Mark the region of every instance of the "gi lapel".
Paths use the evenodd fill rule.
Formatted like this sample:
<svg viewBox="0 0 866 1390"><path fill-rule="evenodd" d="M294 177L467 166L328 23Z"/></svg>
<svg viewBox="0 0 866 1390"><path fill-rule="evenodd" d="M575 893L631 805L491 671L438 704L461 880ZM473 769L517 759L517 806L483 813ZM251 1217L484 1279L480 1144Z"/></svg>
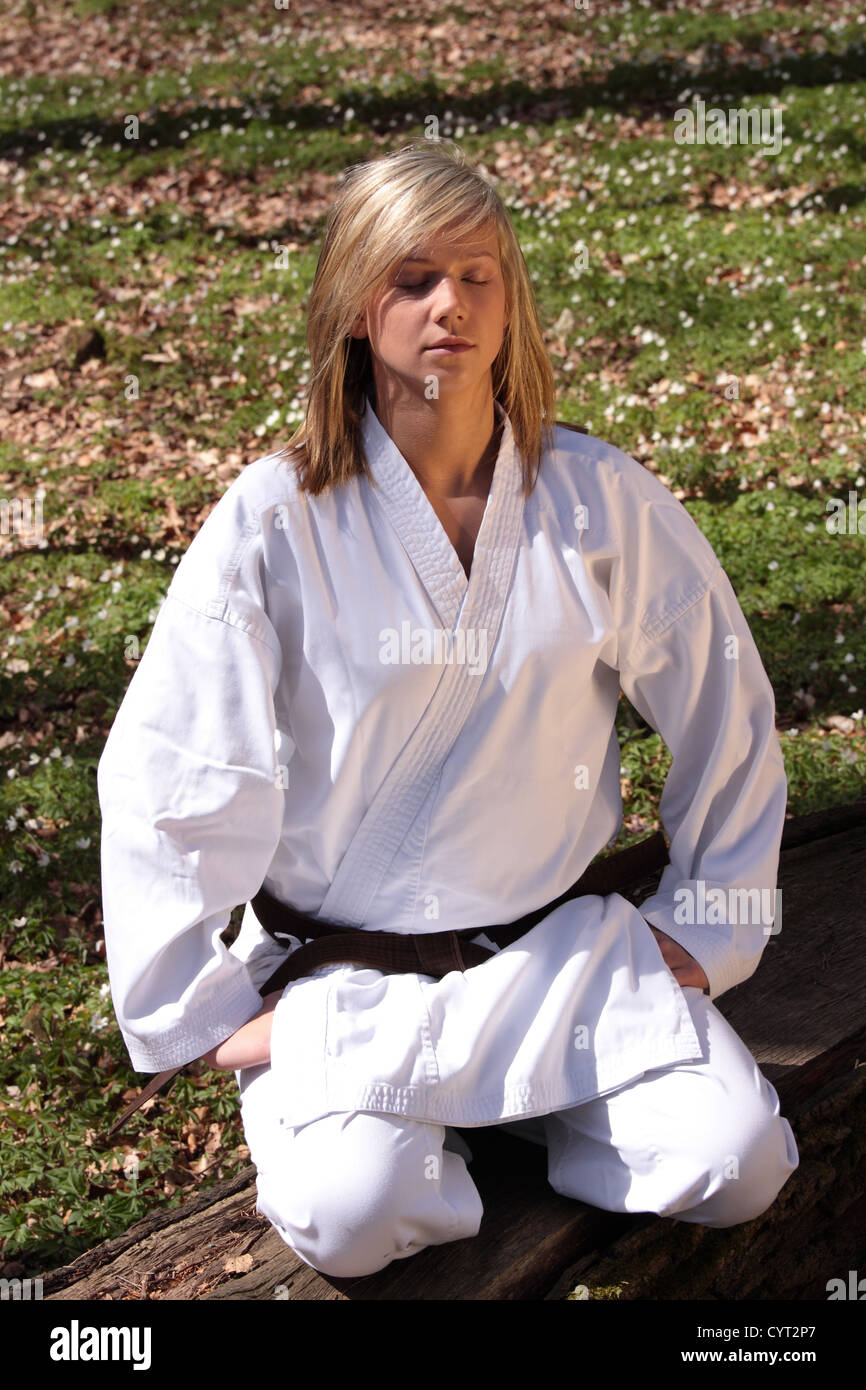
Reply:
<svg viewBox="0 0 866 1390"><path fill-rule="evenodd" d="M391 767L352 838L318 913L322 919L350 926L362 926L376 892L410 826L429 795L474 706L486 674L460 657L461 652L484 650L488 661L496 642L515 567L523 512L523 477L510 423L506 415L491 487L476 543L469 581L420 483L368 405L364 419L364 442L377 496L452 638L454 659L443 662L442 675L420 720Z"/></svg>

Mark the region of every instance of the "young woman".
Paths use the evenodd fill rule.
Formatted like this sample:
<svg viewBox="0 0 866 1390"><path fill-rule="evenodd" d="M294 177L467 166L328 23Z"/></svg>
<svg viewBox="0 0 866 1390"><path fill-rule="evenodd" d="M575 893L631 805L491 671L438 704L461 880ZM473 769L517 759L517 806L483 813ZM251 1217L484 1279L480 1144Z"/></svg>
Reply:
<svg viewBox="0 0 866 1390"><path fill-rule="evenodd" d="M367 1275L426 1246L476 1234L483 1213L459 1128L510 1122L547 1147L554 1190L612 1211L650 1212L722 1228L765 1212L799 1161L775 1091L712 1001L755 971L770 932L767 917L687 910L690 903L774 889L787 792L771 687L725 571L685 509L647 469L605 442L554 423L554 383L522 254L500 197L456 149L424 142L350 170L336 195L310 297L308 331L312 376L306 421L284 450L251 463L217 503L178 567L99 764L106 943L114 1005L134 1067L151 1072L201 1058L236 1072L261 1209L304 1261L332 1276ZM565 901L504 948L482 930L529 915L564 892L617 833L622 817L615 715L620 688L674 754L660 807L671 854L657 891L638 910L617 892ZM458 931L491 953L468 968L398 972L338 958L259 998L273 967L307 940L303 926L275 941L254 910L265 895L327 925L404 936ZM239 939L228 950L220 938L235 904L247 903Z"/></svg>

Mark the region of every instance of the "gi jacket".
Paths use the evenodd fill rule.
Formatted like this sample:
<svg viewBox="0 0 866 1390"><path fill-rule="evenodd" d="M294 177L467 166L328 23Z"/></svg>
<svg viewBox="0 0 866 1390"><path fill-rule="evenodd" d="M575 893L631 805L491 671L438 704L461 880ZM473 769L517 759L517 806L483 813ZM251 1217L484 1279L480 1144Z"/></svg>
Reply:
<svg viewBox="0 0 866 1390"><path fill-rule="evenodd" d="M399 932L427 932L512 921L562 893L617 833L623 819L615 715L620 688L674 754L659 808L671 853L657 892L637 910L617 893L567 902L494 959L442 979L335 964L288 985L274 1014L271 1056L286 1124L297 1126L332 1110L366 1109L468 1126L568 1107L626 1084L647 1070L702 1055L685 996L662 957L649 922L676 939L705 968L712 999L753 974L772 929L767 920L703 919L682 906L715 888L774 891L787 791L771 686L727 575L687 511L647 469L608 443L558 426L528 499L509 420L496 402L504 432L468 578L423 488L368 404L361 424L370 474L314 498L301 493L287 458L273 453L250 464L220 498L178 566L98 763L106 950L115 1010L134 1068L152 1072L190 1061L224 1040L260 1009L258 989L284 954L259 925L248 903L262 884L277 898L331 922ZM247 903L240 937L229 950L220 939L233 907Z"/></svg>

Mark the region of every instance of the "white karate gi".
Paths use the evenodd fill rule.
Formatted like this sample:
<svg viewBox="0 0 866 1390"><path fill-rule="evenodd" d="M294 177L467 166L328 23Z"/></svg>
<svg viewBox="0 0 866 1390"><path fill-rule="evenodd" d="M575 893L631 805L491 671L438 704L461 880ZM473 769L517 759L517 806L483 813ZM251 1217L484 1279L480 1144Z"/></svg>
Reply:
<svg viewBox="0 0 866 1390"><path fill-rule="evenodd" d="M466 1149L452 1128L540 1116L549 1147L599 1099L647 1093L645 1074L658 1092L683 1075L724 1091L723 1056L741 1073L764 1121L742 1120L757 1139L749 1191L772 1200L798 1159L775 1093L710 1001L755 971L770 925L677 923L678 888L775 889L787 789L770 685L738 602L716 556L681 504L640 464L602 441L559 427L528 500L508 417L468 579L422 487L368 404L361 426L372 475L313 498L300 493L286 460L272 454L250 464L221 498L178 566L99 763L105 940L115 1010L134 1067L152 1072L198 1058L258 1012L260 986L285 954L259 926L248 901L263 883L275 897L332 922L408 933L510 922L559 895L618 832L622 813L615 717L619 688L667 743L674 757L660 805L672 860L640 912L618 893L570 901L484 965L440 980L335 964L287 986L274 1014L271 1066L239 1072L245 1127L273 1223L306 1259L331 1273L384 1258L367 1247L368 1219L344 1259L320 1232L322 1216L278 1220L288 1135L313 1186L325 1152L349 1174L348 1116L380 1176L388 1166L371 1134L415 1135L428 1158L432 1135ZM446 1223L428 1211L436 1181L470 1182L461 1154L445 1148L442 1179L412 1179L427 1214L388 1247L384 1264L480 1219L477 1200L445 1201ZM692 1211L723 1181L705 1158L692 1170L636 1210ZM678 986L647 923L677 939L706 970L710 996ZM229 950L219 940L233 906L248 902L239 938ZM727 1156L745 1145L743 1126L720 1141ZM332 1126L341 1127L342 1161L332 1153ZM392 1216L406 1186L390 1181ZM708 1058L708 1030L721 1040Z"/></svg>

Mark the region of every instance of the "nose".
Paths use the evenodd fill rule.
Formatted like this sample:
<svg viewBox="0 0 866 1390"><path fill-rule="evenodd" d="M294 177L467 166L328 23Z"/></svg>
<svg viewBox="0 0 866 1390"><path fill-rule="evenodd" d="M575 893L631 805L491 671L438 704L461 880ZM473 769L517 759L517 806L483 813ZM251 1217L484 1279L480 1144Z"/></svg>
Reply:
<svg viewBox="0 0 866 1390"><path fill-rule="evenodd" d="M456 314L459 310L462 316L463 304L458 281L454 276L442 275L435 287L433 302L433 312L437 322L445 315Z"/></svg>

